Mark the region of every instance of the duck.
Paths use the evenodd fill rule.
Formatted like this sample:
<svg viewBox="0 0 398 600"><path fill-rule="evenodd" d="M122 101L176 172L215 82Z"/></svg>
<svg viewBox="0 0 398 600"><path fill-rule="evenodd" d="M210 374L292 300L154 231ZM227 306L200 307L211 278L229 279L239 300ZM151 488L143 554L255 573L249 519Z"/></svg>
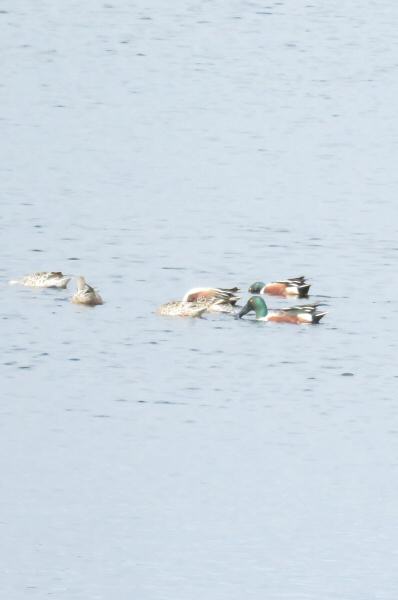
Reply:
<svg viewBox="0 0 398 600"><path fill-rule="evenodd" d="M214 312L235 313L236 311L235 305L241 297L236 294L239 292L239 287L227 288L197 287L189 290L182 298L182 302L190 302L205 303L209 312Z"/></svg>
<svg viewBox="0 0 398 600"><path fill-rule="evenodd" d="M238 314L237 317L240 318L252 311L255 312L257 321L269 321L282 322L296 324L317 324L327 313L318 311L319 304L310 304L275 310L269 310L263 298L256 296L252 296Z"/></svg>
<svg viewBox="0 0 398 600"><path fill-rule="evenodd" d="M282 296L297 296L301 298L307 297L312 284L308 284L304 276L299 277L294 277L267 283L260 281L253 283L249 288L249 293L256 294L266 294Z"/></svg>
<svg viewBox="0 0 398 600"><path fill-rule="evenodd" d="M43 272L36 272L25 276L20 279L16 280L11 280L10 283L11 285L18 284L28 287L51 288L58 288L65 289L67 286L71 278L65 275L61 272Z"/></svg>
<svg viewBox="0 0 398 600"><path fill-rule="evenodd" d="M195 287L187 291L181 300L173 301L167 303L160 306L156 313L165 316L198 317L207 312L227 312L236 313L235 303L240 299L237 294L239 287L229 288Z"/></svg>
<svg viewBox="0 0 398 600"><path fill-rule="evenodd" d="M199 317L207 311L210 303L208 302L206 303L202 301L201 302L171 301L162 305L158 308L157 313L162 316L166 316L193 317Z"/></svg>
<svg viewBox="0 0 398 600"><path fill-rule="evenodd" d="M84 277L80 276L76 278L77 287L77 291L70 300L76 304L81 304L89 306L102 305L103 301L99 293L91 286L86 282Z"/></svg>

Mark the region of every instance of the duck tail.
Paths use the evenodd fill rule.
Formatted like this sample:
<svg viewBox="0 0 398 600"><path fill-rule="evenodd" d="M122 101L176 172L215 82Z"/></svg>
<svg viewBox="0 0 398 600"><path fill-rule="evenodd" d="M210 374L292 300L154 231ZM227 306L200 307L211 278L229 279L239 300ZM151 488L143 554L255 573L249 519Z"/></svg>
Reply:
<svg viewBox="0 0 398 600"><path fill-rule="evenodd" d="M298 286L298 294L300 298L303 298L308 296L309 290L311 286L311 284L303 284Z"/></svg>
<svg viewBox="0 0 398 600"><path fill-rule="evenodd" d="M240 291L240 289L236 286L232 288L218 288L225 292L231 293L233 294Z"/></svg>
<svg viewBox="0 0 398 600"><path fill-rule="evenodd" d="M71 277L63 276L64 277L60 278L60 283L59 287L66 289L70 280L71 280Z"/></svg>
<svg viewBox="0 0 398 600"><path fill-rule="evenodd" d="M313 322L314 324L318 324L323 317L328 313L324 312L321 312L323 313L315 313L313 316Z"/></svg>
<svg viewBox="0 0 398 600"><path fill-rule="evenodd" d="M241 298L235 293L239 291L239 287L235 287L233 288L218 288L217 292L217 298L221 298L224 303L233 305Z"/></svg>

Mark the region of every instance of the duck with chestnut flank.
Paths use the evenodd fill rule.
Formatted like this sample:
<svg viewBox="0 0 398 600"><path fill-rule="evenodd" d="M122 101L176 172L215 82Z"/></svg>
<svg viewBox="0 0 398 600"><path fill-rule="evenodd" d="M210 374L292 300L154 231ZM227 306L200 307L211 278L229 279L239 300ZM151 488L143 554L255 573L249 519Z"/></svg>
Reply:
<svg viewBox="0 0 398 600"><path fill-rule="evenodd" d="M193 288L185 294L182 300L184 302L195 302L207 304L207 310L210 312L217 312L234 313L236 312L235 305L240 298L237 294L239 287L227 288L199 288Z"/></svg>
<svg viewBox="0 0 398 600"><path fill-rule="evenodd" d="M195 317L200 316L206 312L236 312L235 305L239 298L236 294L238 287L233 288L192 288L183 296L182 300L169 302L160 306L157 312L161 315L166 316L172 316Z"/></svg>
<svg viewBox="0 0 398 600"><path fill-rule="evenodd" d="M281 309L269 310L263 298L256 296L252 296L238 314L239 319L253 310L256 315L256 320L261 321L270 321L290 323L295 324L299 324L303 323L308 324L317 324L325 316L326 312L322 312L318 310L319 304L311 304Z"/></svg>
<svg viewBox="0 0 398 600"><path fill-rule="evenodd" d="M284 296L297 296L301 298L307 297L311 286L312 285L307 283L304 276L299 276L301 277L290 278L273 282L267 283L260 281L253 283L249 288L249 293L266 294Z"/></svg>

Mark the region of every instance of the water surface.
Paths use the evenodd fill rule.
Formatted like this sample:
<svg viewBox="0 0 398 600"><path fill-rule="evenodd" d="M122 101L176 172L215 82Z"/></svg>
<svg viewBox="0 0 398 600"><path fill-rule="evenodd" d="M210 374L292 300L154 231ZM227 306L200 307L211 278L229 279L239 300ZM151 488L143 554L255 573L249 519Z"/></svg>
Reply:
<svg viewBox="0 0 398 600"><path fill-rule="evenodd" d="M3 595L8 598L184 600L214 599L395 600L398 592L397 565L397 306L395 279L397 255L397 6L391 2L310 3L286 1L181 2L34 2L4 0L0 14L2 68L0 125L1 129L0 295L2 400L0 425L2 482L0 528ZM232 286L304 274L313 281L311 300L327 301L329 314L319 327L296 327L211 316L193 321L156 317L155 307L197 285ZM8 280L38 270L59 270L87 277L107 302L89 310L69 304L72 291L32 290L8 286ZM274 298L269 305L282 306L289 302Z"/></svg>

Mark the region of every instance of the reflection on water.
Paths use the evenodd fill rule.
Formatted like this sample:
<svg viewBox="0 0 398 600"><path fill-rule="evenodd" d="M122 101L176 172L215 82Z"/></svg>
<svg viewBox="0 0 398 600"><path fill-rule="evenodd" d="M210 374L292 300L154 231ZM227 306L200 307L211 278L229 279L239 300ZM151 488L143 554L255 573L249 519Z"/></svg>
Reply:
<svg viewBox="0 0 398 600"><path fill-rule="evenodd" d="M351 2L350 6L236 1L231 3L155 2L71 3L56 7L46 0L37 5L6 2L0 14L3 57L0 167L2 176L0 295L2 400L1 406L3 585L6 597L107 598L186 598L356 598L396 599L396 457L398 448L396 395L397 305L392 274L397 256L396 151L396 5ZM327 301L328 315L319 327L297 327L235 320L223 314L193 320L158 318L155 308L197 285L237 286L304 273L312 282L310 301ZM53 269L87 277L99 290L106 304L92 310L69 303L73 290L39 290L8 286L7 281L34 271ZM290 300L270 297L269 306L286 306Z"/></svg>

